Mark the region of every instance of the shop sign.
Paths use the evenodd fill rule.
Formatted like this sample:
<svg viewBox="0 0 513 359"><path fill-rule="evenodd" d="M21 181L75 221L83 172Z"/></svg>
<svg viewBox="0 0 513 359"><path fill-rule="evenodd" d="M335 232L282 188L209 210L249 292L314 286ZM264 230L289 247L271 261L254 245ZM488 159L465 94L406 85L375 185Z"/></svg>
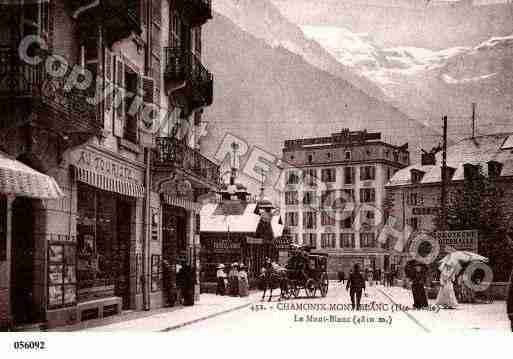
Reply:
<svg viewBox="0 0 513 359"><path fill-rule="evenodd" d="M212 245L213 250L217 252L234 251L239 251L241 247L239 242L234 241L226 239L214 239Z"/></svg>
<svg viewBox="0 0 513 359"><path fill-rule="evenodd" d="M77 153L74 156L73 164L79 167L93 172L108 177L129 182L135 182L139 184L143 184L141 180L137 178L136 174L134 169L118 162L87 150L82 150Z"/></svg>
<svg viewBox="0 0 513 359"><path fill-rule="evenodd" d="M414 207L412 211L413 213L413 215L437 215L440 209L437 207Z"/></svg>
<svg viewBox="0 0 513 359"><path fill-rule="evenodd" d="M478 230L463 230L459 231L440 231L434 232L434 237L439 243L443 250L447 245L456 250L465 250L474 252L478 252L478 242L479 234Z"/></svg>
<svg viewBox="0 0 513 359"><path fill-rule="evenodd" d="M246 237L247 244L263 244L263 239L261 238Z"/></svg>
<svg viewBox="0 0 513 359"><path fill-rule="evenodd" d="M292 241L291 237L286 236L288 237L283 237L277 240L275 244L278 250L285 250L289 249L292 243Z"/></svg>

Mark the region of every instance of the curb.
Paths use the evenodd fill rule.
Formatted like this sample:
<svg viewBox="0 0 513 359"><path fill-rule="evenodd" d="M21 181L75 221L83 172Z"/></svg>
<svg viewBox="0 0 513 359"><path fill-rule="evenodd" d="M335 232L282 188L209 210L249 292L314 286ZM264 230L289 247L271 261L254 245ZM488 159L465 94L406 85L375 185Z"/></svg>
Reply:
<svg viewBox="0 0 513 359"><path fill-rule="evenodd" d="M162 329L161 329L156 332L168 332L177 329L209 319L225 314L239 310L243 309L253 304L255 302L252 302L241 305L228 309L208 315L207 316L191 320Z"/></svg>
<svg viewBox="0 0 513 359"><path fill-rule="evenodd" d="M407 316L416 324L420 327L427 333L431 333L431 330L425 326L419 321L410 313L407 311L403 311L403 313ZM398 305L401 303L397 303L392 296L382 290L378 288L376 288L376 289L389 299L393 304Z"/></svg>

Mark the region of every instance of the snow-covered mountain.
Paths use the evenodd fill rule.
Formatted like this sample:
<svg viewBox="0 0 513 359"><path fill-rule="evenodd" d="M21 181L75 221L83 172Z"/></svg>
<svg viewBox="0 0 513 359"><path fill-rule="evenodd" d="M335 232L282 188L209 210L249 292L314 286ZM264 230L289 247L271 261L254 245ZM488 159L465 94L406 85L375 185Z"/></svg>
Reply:
<svg viewBox="0 0 513 359"><path fill-rule="evenodd" d="M340 62L372 81L383 90L392 103L408 115L422 121L427 125L439 128L441 114L447 114L450 119L450 133L455 137L467 136L470 132L471 103L476 101L478 108L478 129L488 132L495 131L511 130L513 117L513 88L511 59L513 55L513 36L494 37L475 46L467 46L455 47L442 50L434 50L409 46L400 46L388 48L379 45L369 34L355 33L345 28L326 26L303 26L302 29L307 37L318 42Z"/></svg>
<svg viewBox="0 0 513 359"><path fill-rule="evenodd" d="M214 10L229 19L243 30L256 37L263 40L272 47L280 46L300 56L308 63L341 78L345 79L371 96L381 99L386 99L380 87L338 61L316 41L306 38L300 27L288 20L270 0L214 0L213 4Z"/></svg>

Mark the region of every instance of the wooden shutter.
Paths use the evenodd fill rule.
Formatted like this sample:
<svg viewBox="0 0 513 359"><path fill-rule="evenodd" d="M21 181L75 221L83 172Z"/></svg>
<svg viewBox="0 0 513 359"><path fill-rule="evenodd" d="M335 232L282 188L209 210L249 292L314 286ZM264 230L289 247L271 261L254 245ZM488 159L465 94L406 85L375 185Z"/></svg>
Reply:
<svg viewBox="0 0 513 359"><path fill-rule="evenodd" d="M116 90L115 95L114 104L116 107L114 110L114 135L118 137L123 137L124 129L125 100L124 96L125 84L125 72L123 60L120 56L115 56L115 72L114 70L115 78L115 86Z"/></svg>
<svg viewBox="0 0 513 359"><path fill-rule="evenodd" d="M143 101L146 104L155 104L155 89L154 82L153 78L146 76L141 76L141 89ZM153 123L147 122L156 116L152 115L151 118L142 118L142 121L146 121L143 124L146 129L152 129Z"/></svg>
<svg viewBox="0 0 513 359"><path fill-rule="evenodd" d="M104 63L103 68L103 85L104 107L104 128L111 130L113 129L113 105L114 93L113 89L114 67L114 56L108 48L104 48L104 55L103 59Z"/></svg>

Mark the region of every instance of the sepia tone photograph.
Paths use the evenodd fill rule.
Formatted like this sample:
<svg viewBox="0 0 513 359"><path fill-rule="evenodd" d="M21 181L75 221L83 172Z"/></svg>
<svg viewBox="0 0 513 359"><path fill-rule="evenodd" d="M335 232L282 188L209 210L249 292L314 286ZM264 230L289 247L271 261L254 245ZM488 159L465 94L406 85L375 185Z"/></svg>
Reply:
<svg viewBox="0 0 513 359"><path fill-rule="evenodd" d="M46 333L78 333L85 336L112 333L165 333L192 338L199 336L372 336L398 333L446 335L513 334L513 0L0 0L0 332L11 334L10 351L44 351L49 343L31 338Z"/></svg>

